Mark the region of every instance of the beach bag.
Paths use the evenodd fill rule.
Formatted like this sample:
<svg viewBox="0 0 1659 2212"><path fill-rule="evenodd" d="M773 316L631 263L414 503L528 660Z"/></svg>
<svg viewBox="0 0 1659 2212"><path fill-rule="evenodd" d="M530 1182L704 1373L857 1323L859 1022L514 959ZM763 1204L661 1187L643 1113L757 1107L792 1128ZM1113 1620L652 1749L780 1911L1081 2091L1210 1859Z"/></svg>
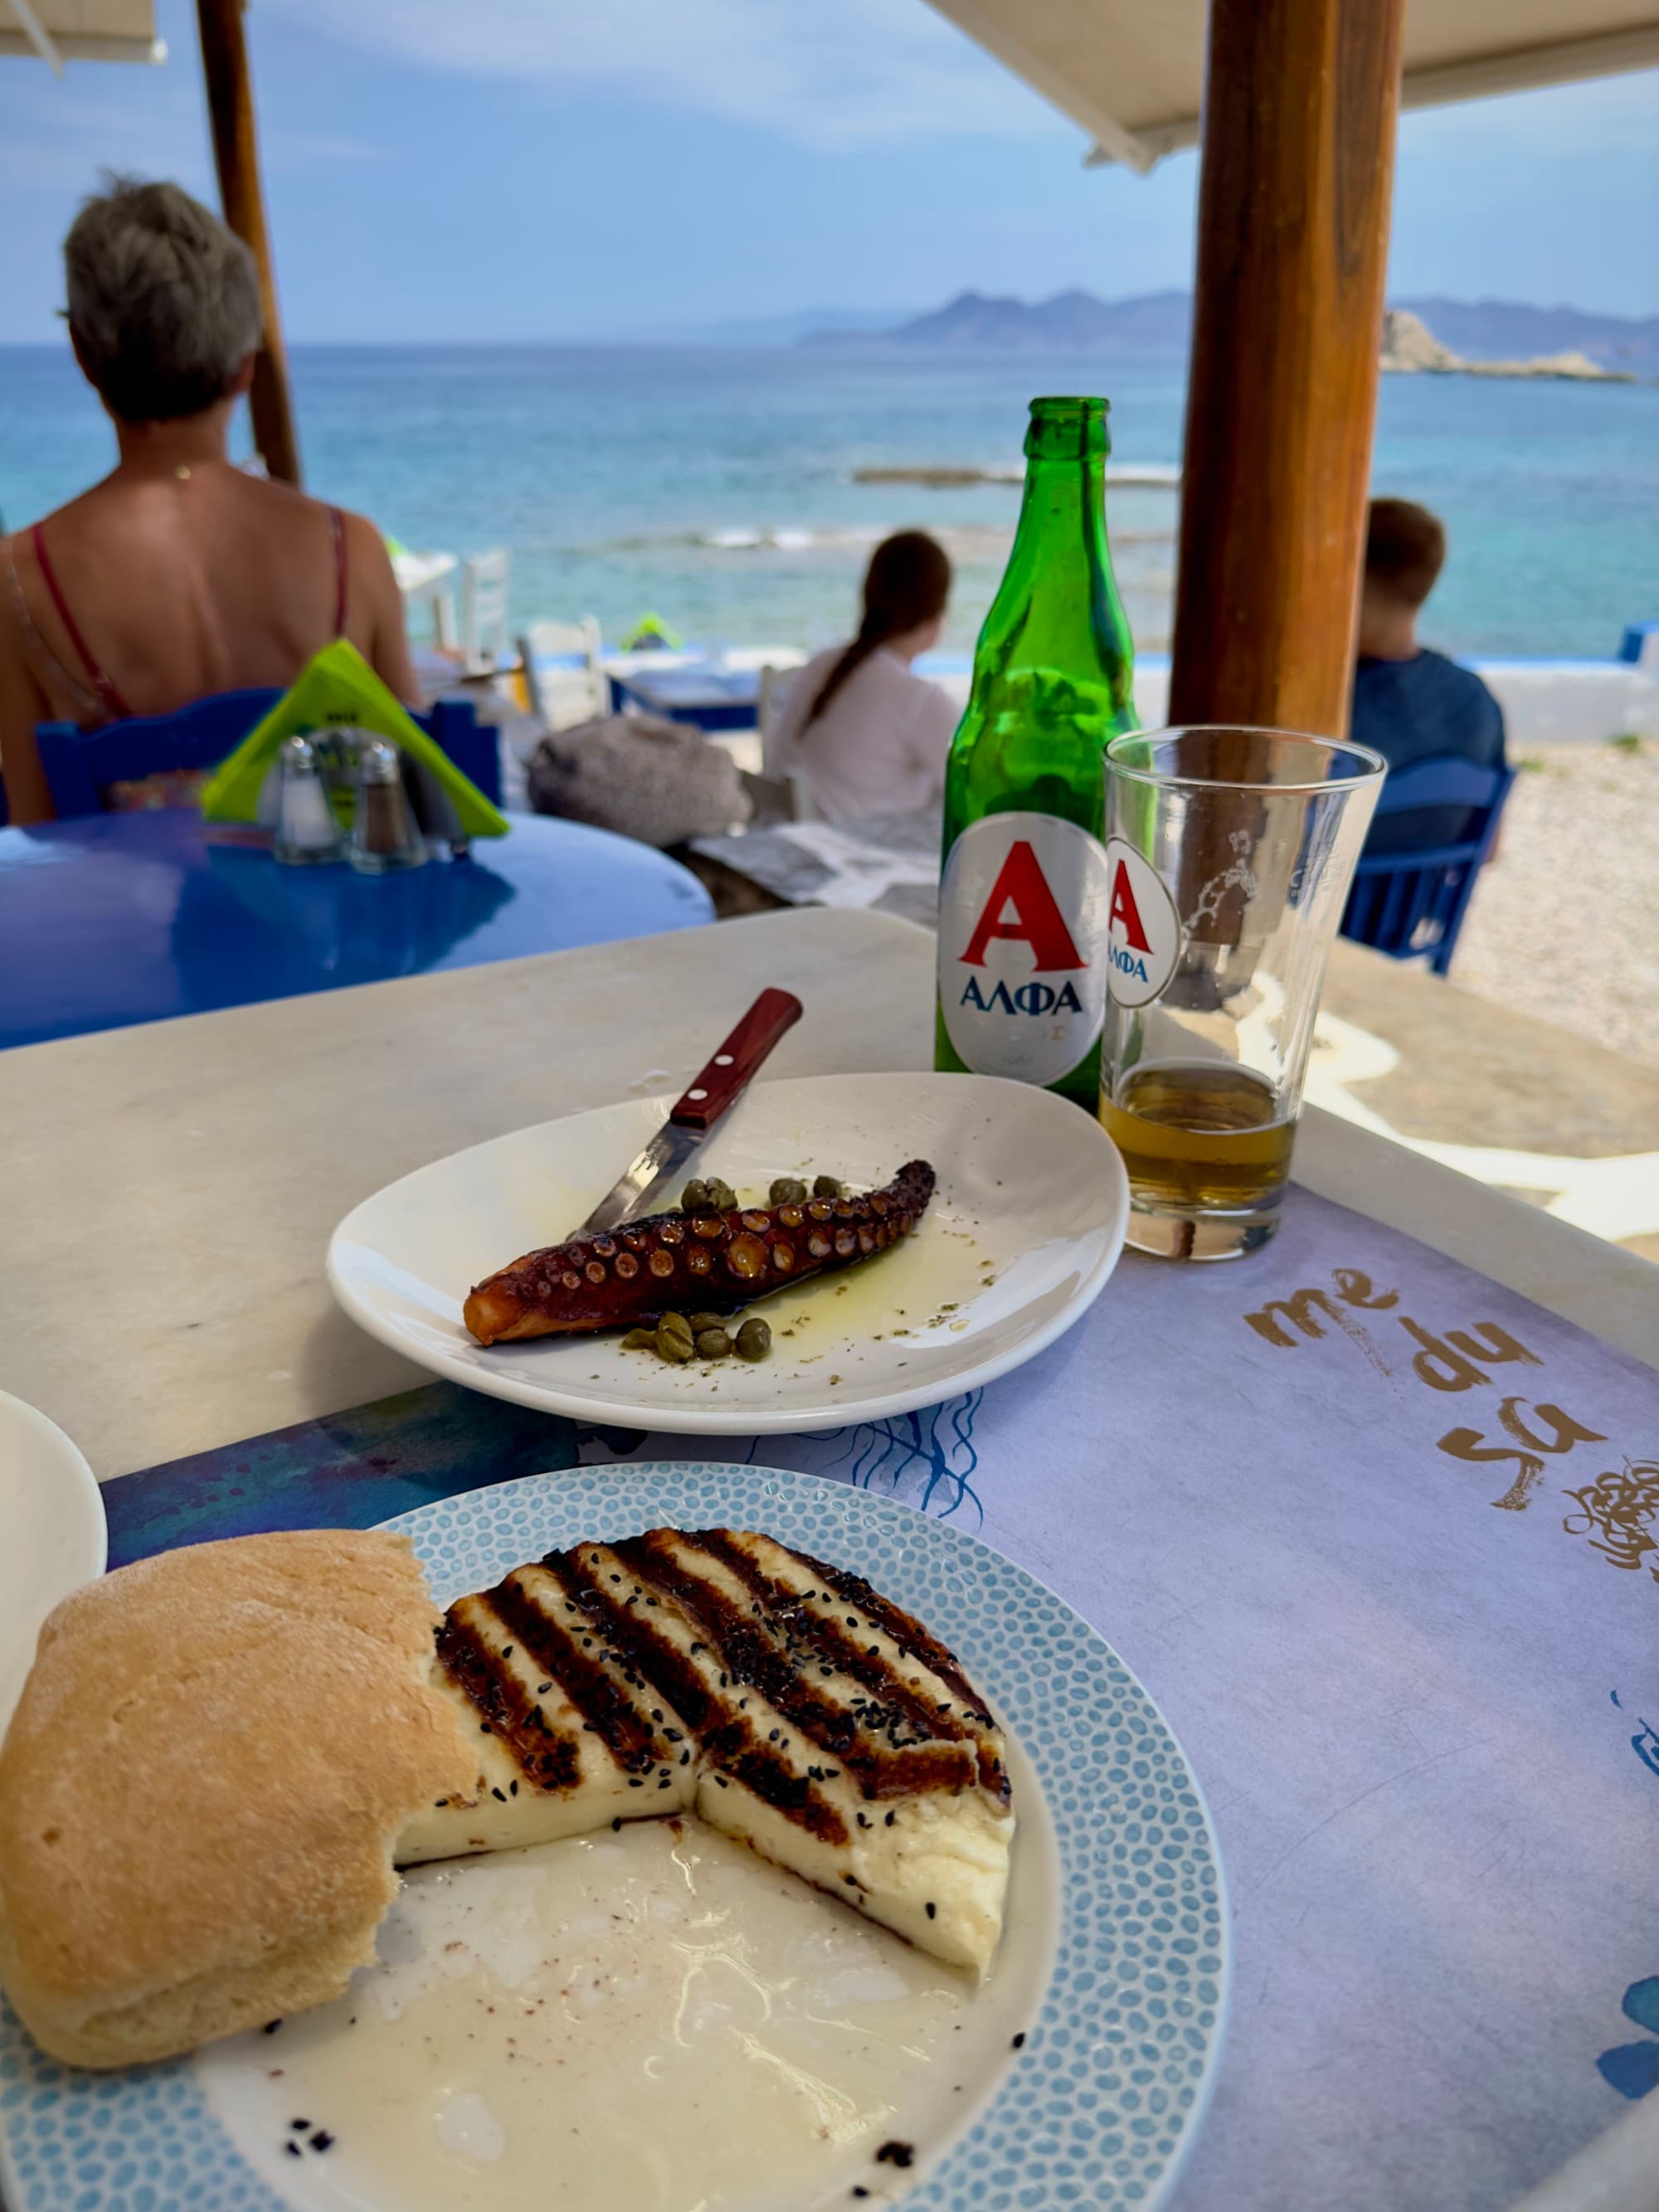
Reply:
<svg viewBox="0 0 1659 2212"><path fill-rule="evenodd" d="M692 726L647 715L601 717L550 733L539 743L527 767L528 792L533 811L603 828L656 847L672 846L698 836L717 835L748 820L752 808L735 763L728 754Z"/></svg>

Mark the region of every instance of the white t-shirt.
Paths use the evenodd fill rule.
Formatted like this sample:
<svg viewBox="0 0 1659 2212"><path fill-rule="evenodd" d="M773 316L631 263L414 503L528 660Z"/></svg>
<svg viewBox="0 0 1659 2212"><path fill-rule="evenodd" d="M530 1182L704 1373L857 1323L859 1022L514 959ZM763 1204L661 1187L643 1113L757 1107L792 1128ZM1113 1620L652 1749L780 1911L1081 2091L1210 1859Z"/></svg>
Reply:
<svg viewBox="0 0 1659 2212"><path fill-rule="evenodd" d="M833 823L915 811L937 804L942 797L947 753L961 711L939 686L914 674L906 663L884 647L877 648L842 685L823 714L803 728L809 708L844 648L837 646L818 653L792 678L780 718L773 757L777 766L802 777L822 817Z"/></svg>

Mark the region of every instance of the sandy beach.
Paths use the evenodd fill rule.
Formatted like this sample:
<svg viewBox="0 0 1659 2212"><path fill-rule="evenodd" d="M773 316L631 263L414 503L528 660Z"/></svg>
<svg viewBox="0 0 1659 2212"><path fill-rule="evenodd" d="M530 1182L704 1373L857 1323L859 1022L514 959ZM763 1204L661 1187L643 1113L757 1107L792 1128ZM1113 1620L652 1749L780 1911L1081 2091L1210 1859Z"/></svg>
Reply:
<svg viewBox="0 0 1659 2212"><path fill-rule="evenodd" d="M1525 749L1504 820L1499 854L1479 884L1450 974L1457 986L1659 1068L1659 740L1638 744L1571 743Z"/></svg>

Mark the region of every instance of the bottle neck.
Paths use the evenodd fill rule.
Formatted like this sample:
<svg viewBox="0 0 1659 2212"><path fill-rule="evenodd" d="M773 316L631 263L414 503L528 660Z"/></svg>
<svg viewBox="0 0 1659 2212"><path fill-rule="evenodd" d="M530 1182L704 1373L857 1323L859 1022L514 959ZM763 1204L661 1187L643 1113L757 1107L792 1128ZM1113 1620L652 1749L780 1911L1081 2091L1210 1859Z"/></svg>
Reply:
<svg viewBox="0 0 1659 2212"><path fill-rule="evenodd" d="M1037 453L1030 457L1008 574L1009 581L1031 564L1023 580L1027 592L1041 588L1046 577L1059 583L1065 580L1053 557L1057 554L1073 555L1078 550L1103 561L1106 549L1103 455L1076 448L1068 453Z"/></svg>
<svg viewBox="0 0 1659 2212"><path fill-rule="evenodd" d="M1104 516L1103 465L1110 444L1103 415L1069 413L1056 419L1035 415L1026 437L1027 471L1020 512L1009 562L980 641L994 653L1014 650L1022 663L1048 661L1079 673L1104 659L1117 660L1128 647L1112 574Z"/></svg>

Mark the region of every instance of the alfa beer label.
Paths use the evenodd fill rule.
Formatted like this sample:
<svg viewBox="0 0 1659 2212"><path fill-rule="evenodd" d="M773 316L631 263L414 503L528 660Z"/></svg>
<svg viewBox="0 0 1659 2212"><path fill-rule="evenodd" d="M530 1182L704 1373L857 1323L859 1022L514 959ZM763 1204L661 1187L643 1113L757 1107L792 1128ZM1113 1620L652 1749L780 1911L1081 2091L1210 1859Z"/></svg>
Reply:
<svg viewBox="0 0 1659 2212"><path fill-rule="evenodd" d="M1073 1069L1098 1039L1104 1017L1109 884L1106 850L1096 838L1073 823L1042 812L1000 812L968 826L951 848L941 889L939 950L940 1000L946 1030L958 1057L974 1072L1048 1085Z"/></svg>
<svg viewBox="0 0 1659 2212"><path fill-rule="evenodd" d="M1113 836L1105 848L1109 884L1106 951L1108 986L1114 1001L1130 1008L1143 1006L1157 998L1168 982L1179 958L1182 934L1175 900L1164 882L1147 860L1126 841Z"/></svg>

